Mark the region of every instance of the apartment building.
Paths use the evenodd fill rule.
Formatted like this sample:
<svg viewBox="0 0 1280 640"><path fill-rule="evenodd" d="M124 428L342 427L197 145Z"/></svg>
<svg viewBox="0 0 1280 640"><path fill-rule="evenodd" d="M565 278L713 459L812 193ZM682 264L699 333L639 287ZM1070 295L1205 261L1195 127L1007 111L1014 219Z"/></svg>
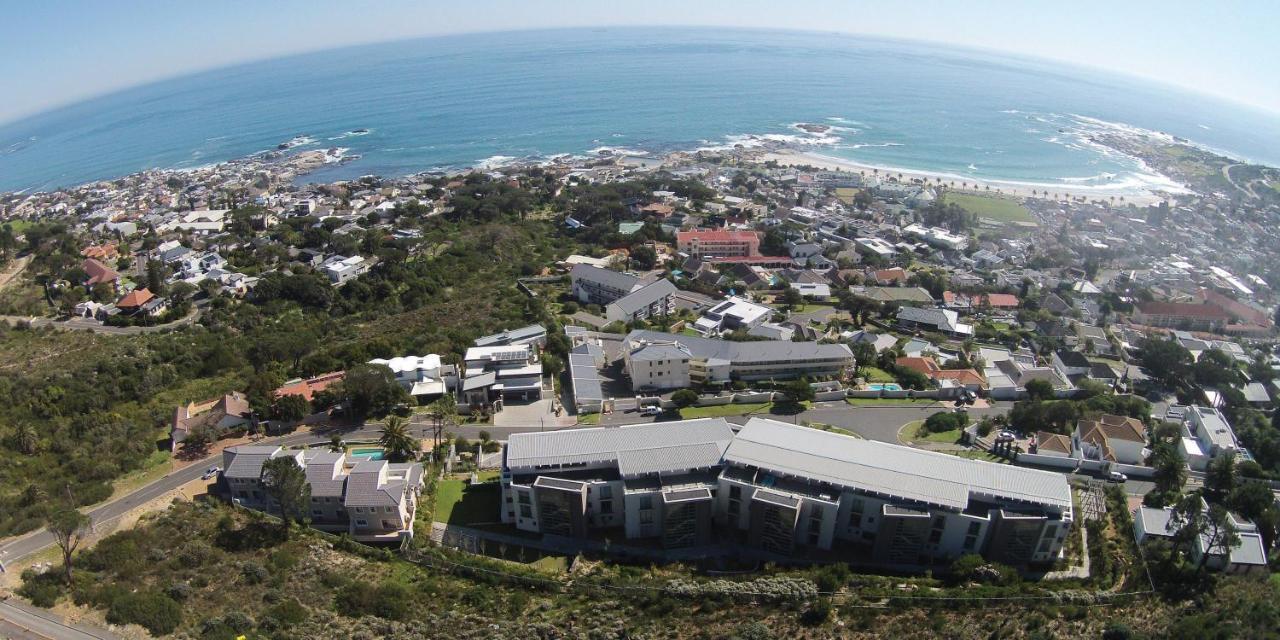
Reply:
<svg viewBox="0 0 1280 640"><path fill-rule="evenodd" d="M630 293L606 305L605 316L608 321L626 323L669 315L675 311L674 295L679 291L669 280L661 279L644 285Z"/></svg>
<svg viewBox="0 0 1280 640"><path fill-rule="evenodd" d="M492 397L500 396L503 400L520 400L525 401L541 399L542 387L542 367L535 349L529 343L468 348L464 355L465 377L462 384L464 393L470 396L482 391ZM474 402L468 404L484 404Z"/></svg>
<svg viewBox="0 0 1280 640"><path fill-rule="evenodd" d="M718 384L740 380L746 381L795 378L800 376L821 377L839 376L854 365L853 353L847 345L773 340L739 342L672 334L646 330L636 330L627 335L623 343L624 365L635 389L681 388L703 383ZM650 355L660 350L647 350L648 345L663 345L662 354L670 347L682 351L684 361L672 374L665 369L660 382L665 386L652 386L658 378L646 375ZM681 373L687 365L687 377Z"/></svg>
<svg viewBox="0 0 1280 640"><path fill-rule="evenodd" d="M322 449L292 450L276 446L245 445L224 449L223 454L223 469L218 478L219 490L234 503L252 509L276 513L277 507L265 490L262 483L263 465L269 460L285 457L290 458L304 470L311 493L307 516L314 528L334 532L345 532L354 539L366 542L393 542L413 537L413 523L419 496L424 485L423 466L416 463L396 463L347 456L344 452L334 452Z"/></svg>
<svg viewBox="0 0 1280 640"><path fill-rule="evenodd" d="M1160 302L1145 302L1136 305L1132 318L1135 323L1148 326L1215 332L1223 330L1230 319L1229 315L1218 307L1208 304Z"/></svg>
<svg viewBox="0 0 1280 640"><path fill-rule="evenodd" d="M1047 564L1058 558L1073 519L1070 487L1060 474L995 464L850 437L754 417L736 435L722 418L608 428L512 435L504 461L502 519L523 530L578 537L604 529L621 529L628 539L660 539L667 548L713 545L720 539L745 540L750 547L782 557L855 546L883 565L925 566L971 552L1014 565Z"/></svg>
<svg viewBox="0 0 1280 640"><path fill-rule="evenodd" d="M760 256L760 234L753 231L714 230L677 231L677 247L679 251L695 258L713 257L717 258L734 257L749 257Z"/></svg>
<svg viewBox="0 0 1280 640"><path fill-rule="evenodd" d="M1215 408L1202 406L1193 406L1188 408L1183 417L1183 427L1184 431L1183 448L1184 455L1193 468L1204 469L1207 465L1209 459L1225 453L1236 453L1241 450L1233 430L1223 414Z"/></svg>
<svg viewBox="0 0 1280 640"><path fill-rule="evenodd" d="M573 296L584 304L596 304L604 306L624 297L648 283L635 275L584 264L576 264L570 272Z"/></svg>

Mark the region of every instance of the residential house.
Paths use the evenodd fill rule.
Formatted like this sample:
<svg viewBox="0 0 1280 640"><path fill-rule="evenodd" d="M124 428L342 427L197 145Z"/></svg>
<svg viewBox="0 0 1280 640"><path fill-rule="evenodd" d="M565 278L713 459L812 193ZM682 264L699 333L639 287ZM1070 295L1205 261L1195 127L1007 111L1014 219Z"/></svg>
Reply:
<svg viewBox="0 0 1280 640"><path fill-rule="evenodd" d="M539 324L535 324L478 338L474 341L474 345L480 347L528 344L541 348L546 345L547 332L546 328Z"/></svg>
<svg viewBox="0 0 1280 640"><path fill-rule="evenodd" d="M742 329L749 331L766 322L773 316L773 308L754 303L740 297L730 297L703 312L702 316L694 322L692 329L704 336L710 336Z"/></svg>
<svg viewBox="0 0 1280 640"><path fill-rule="evenodd" d="M986 382L982 375L972 368L956 369L943 369L933 357L907 357L903 356L896 360L897 366L916 371L941 386L945 386L943 381L948 381L955 386L962 387L974 393L979 393L986 390Z"/></svg>
<svg viewBox="0 0 1280 640"><path fill-rule="evenodd" d="M290 458L304 470L310 494L307 516L312 527L335 533L343 533L360 542L402 542L412 539L417 506L424 483L423 466L416 463L393 463L383 460L374 460L323 449L287 450L277 446L249 446L228 447L223 453L223 470L219 475L219 489L232 501L244 507L272 512L278 508L263 488L263 466L268 460Z"/></svg>
<svg viewBox="0 0 1280 640"><path fill-rule="evenodd" d="M1208 532L1197 536L1190 550L1191 562L1198 565L1208 549L1209 558L1203 562L1206 568L1231 574L1266 574L1268 569L1265 547L1256 525L1232 512L1229 517L1237 532L1238 542L1228 550L1222 545L1213 545ZM1134 513L1135 537L1140 544L1150 538L1173 539L1177 532L1172 516L1173 507L1155 508L1140 506ZM1207 512L1207 503L1204 507Z"/></svg>
<svg viewBox="0 0 1280 640"><path fill-rule="evenodd" d="M959 322L958 314L954 310L931 308L903 307L898 310L896 318L898 326L905 330L921 329L927 331L933 331L957 338L965 338L973 335L973 329L972 325Z"/></svg>
<svg viewBox="0 0 1280 640"><path fill-rule="evenodd" d="M341 382L345 377L345 371L336 371L305 379L297 378L288 381L274 392L275 397L279 398L290 395L300 396L309 403L314 399L315 395Z"/></svg>
<svg viewBox="0 0 1280 640"><path fill-rule="evenodd" d="M480 390L486 390L488 403L498 398L505 402L516 401L535 401L542 398L542 367L536 350L529 344L517 345L513 344L468 348L464 356L465 377L462 382L464 391L475 397Z"/></svg>
<svg viewBox="0 0 1280 640"><path fill-rule="evenodd" d="M249 428L256 422L245 395L239 392L232 392L221 397L201 402L194 402L176 407L170 426L171 446L174 451L195 430L206 430L215 438L221 437L231 431Z"/></svg>
<svg viewBox="0 0 1280 640"><path fill-rule="evenodd" d="M1233 454L1242 450L1233 432L1224 415L1215 408L1202 406L1188 407L1183 417L1183 428L1187 439L1192 439L1198 444L1198 450L1183 450L1184 456L1193 467L1202 469L1207 466L1208 459L1229 453Z"/></svg>
<svg viewBox="0 0 1280 640"><path fill-rule="evenodd" d="M115 305L119 312L127 316L149 316L154 317L162 315L167 309L167 299L153 295L147 288L133 290L117 301Z"/></svg>
<svg viewBox="0 0 1280 640"><path fill-rule="evenodd" d="M442 357L434 353L421 356L404 356L387 359L371 359L368 364L386 366L391 370L397 382L421 405L447 394L455 392L459 382L457 366L443 362Z"/></svg>
<svg viewBox="0 0 1280 640"><path fill-rule="evenodd" d="M1074 457L1133 465L1142 465L1147 455L1147 438L1146 427L1141 420L1132 417L1103 414L1095 420L1082 419L1078 421L1071 440Z"/></svg>

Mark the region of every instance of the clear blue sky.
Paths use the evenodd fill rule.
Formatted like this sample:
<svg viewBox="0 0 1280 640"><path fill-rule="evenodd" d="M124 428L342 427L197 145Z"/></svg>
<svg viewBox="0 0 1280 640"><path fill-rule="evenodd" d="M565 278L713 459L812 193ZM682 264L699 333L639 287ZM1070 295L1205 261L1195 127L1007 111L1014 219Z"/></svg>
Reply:
<svg viewBox="0 0 1280 640"><path fill-rule="evenodd" d="M848 0L470 0L466 2L387 0L379 2L319 0L36 0L6 3L0 10L0 123L131 85L239 62L346 45L451 33L573 26L682 24L807 29L914 39L999 50L1059 60L1141 76L1280 112L1280 48L1275 37L1280 24L1280 0L1071 0L910 0L903 2Z"/></svg>

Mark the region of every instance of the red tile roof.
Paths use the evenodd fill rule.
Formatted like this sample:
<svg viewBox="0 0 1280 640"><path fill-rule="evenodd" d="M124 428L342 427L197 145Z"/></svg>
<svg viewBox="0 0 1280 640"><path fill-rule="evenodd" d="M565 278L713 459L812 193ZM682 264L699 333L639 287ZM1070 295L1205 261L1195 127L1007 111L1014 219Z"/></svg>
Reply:
<svg viewBox="0 0 1280 640"><path fill-rule="evenodd" d="M146 287L140 289L136 289L123 297L115 304L119 308L124 309L140 307L155 297Z"/></svg>
<svg viewBox="0 0 1280 640"><path fill-rule="evenodd" d="M288 395L298 395L311 402L315 393L322 391L344 379L345 371L338 371L324 374L308 379L287 384L275 390L276 397L282 397Z"/></svg>
<svg viewBox="0 0 1280 640"><path fill-rule="evenodd" d="M114 282L120 278L119 274L99 261L93 258L88 258L81 262L81 267L86 273L88 277L85 283L90 286L105 282Z"/></svg>
<svg viewBox="0 0 1280 640"><path fill-rule="evenodd" d="M1160 302L1146 302L1137 304L1138 311L1146 315L1155 315L1191 317L1227 320L1229 316L1218 307L1207 304Z"/></svg>
<svg viewBox="0 0 1280 640"><path fill-rule="evenodd" d="M701 230L677 231L677 242L682 243L695 240L702 241L709 241L726 242L731 241L750 242L759 240L759 233L752 231L730 230Z"/></svg>

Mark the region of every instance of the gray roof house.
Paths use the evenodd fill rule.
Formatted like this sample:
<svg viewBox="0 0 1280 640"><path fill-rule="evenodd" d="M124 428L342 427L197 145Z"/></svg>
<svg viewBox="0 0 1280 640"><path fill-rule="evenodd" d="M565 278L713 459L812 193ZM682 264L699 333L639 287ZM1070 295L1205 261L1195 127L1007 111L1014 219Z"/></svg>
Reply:
<svg viewBox="0 0 1280 640"><path fill-rule="evenodd" d="M308 517L315 528L349 534L355 539L368 542L395 541L412 537L418 496L424 484L422 464L401 463L350 457L344 452L333 452L323 449L291 450L276 446L245 445L225 449L223 453L224 468L219 477L219 488L229 499L245 507L272 512L276 508L262 486L263 465L270 459L289 457L304 470L311 494Z"/></svg>

